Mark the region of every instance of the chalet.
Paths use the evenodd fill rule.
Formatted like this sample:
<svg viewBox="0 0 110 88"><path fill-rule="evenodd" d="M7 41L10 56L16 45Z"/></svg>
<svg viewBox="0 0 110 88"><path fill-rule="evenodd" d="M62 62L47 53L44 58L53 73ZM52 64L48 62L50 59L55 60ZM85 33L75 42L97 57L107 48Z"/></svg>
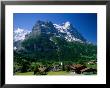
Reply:
<svg viewBox="0 0 110 88"><path fill-rule="evenodd" d="M38 68L40 72L44 72L46 69L46 67L42 67Z"/></svg>
<svg viewBox="0 0 110 88"><path fill-rule="evenodd" d="M86 66L79 64L74 64L69 67L72 69L79 69L80 70L86 68Z"/></svg>
<svg viewBox="0 0 110 88"><path fill-rule="evenodd" d="M70 71L74 72L78 74L81 74L81 71L80 70L87 68L86 66L79 64L74 64L70 66Z"/></svg>
<svg viewBox="0 0 110 88"><path fill-rule="evenodd" d="M40 68L36 68L34 71L34 76L35 74L39 74L43 75L47 74L47 68L45 67L38 67Z"/></svg>

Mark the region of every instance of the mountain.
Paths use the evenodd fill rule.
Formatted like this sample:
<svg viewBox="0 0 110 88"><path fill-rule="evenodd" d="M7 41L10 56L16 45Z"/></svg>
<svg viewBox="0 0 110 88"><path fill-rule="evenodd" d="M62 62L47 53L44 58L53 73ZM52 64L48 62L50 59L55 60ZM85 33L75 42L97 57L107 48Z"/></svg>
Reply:
<svg viewBox="0 0 110 88"><path fill-rule="evenodd" d="M23 40L24 40L26 35L30 33L30 31L19 28L17 28L14 32L14 40L13 38L14 42L14 50L18 50L16 49L20 50L21 48L21 44Z"/></svg>
<svg viewBox="0 0 110 88"><path fill-rule="evenodd" d="M25 35L26 35L30 33L30 31L18 28L14 31L14 42L21 40L24 40L25 39Z"/></svg>
<svg viewBox="0 0 110 88"><path fill-rule="evenodd" d="M44 34L43 33L50 35L48 34L52 34L58 37L61 37L70 42L77 41L83 43L87 42L86 41L86 40L77 30L77 28L76 30L70 22L68 22L68 21L60 25L56 24L54 24L50 21L45 22L41 21L37 21L32 30L31 34L29 35L27 35L31 32L30 31L18 28L18 29L14 31L14 41L24 40L25 38L25 37L29 36L27 37L31 36L29 37L33 36L36 37L36 35L40 35L40 33Z"/></svg>
<svg viewBox="0 0 110 88"><path fill-rule="evenodd" d="M17 59L19 57L17 56L24 58L42 60L42 61L46 60L57 61L60 59L62 59L66 61L70 60L78 60L78 58L87 59L96 59L97 47L94 45L88 42L77 30L70 22L66 22L61 24L54 24L50 21L39 21L41 20L37 21L33 27L31 32L19 29L14 31L14 53ZM91 58L88 58L89 57Z"/></svg>
<svg viewBox="0 0 110 88"><path fill-rule="evenodd" d="M42 21L38 20L33 27L31 32L27 30L25 30L18 28L18 29L14 31L14 49L18 49L19 47L19 49L24 48L21 45L22 41L25 46L27 44L31 46L29 47L32 47L31 44L33 42L35 43L34 46L34 47L38 45L36 45L36 40L37 41L41 38L42 40L46 42L47 41L51 43L51 42L55 44L57 43L53 40L56 40L53 38L59 38L68 42L76 42L83 43L87 43L86 39L78 32L76 28L74 28L74 26L69 22L68 21L64 23L60 24L54 24L50 21ZM28 44L28 43L25 44L24 41L31 41L31 43Z"/></svg>

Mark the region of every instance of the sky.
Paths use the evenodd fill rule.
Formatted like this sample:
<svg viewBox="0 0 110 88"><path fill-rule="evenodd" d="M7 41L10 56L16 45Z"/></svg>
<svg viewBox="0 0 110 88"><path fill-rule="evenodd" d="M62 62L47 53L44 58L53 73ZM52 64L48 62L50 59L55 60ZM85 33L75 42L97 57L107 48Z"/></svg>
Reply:
<svg viewBox="0 0 110 88"><path fill-rule="evenodd" d="M13 27L15 31L18 28L24 29L25 31L25 29L31 31L33 27L37 20L38 22L38 20L45 21L51 21L55 24L61 24L68 21L80 32L85 39L95 44L97 43L97 14L95 13L14 13L13 18Z"/></svg>

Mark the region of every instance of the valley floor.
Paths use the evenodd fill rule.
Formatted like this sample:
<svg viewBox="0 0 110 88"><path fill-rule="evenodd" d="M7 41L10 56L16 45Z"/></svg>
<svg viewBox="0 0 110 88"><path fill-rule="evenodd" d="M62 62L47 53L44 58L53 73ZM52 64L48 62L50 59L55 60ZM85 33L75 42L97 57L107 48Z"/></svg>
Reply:
<svg viewBox="0 0 110 88"><path fill-rule="evenodd" d="M69 75L71 73L69 72L64 71L52 72L53 71L47 73L49 74L46 75ZM18 72L14 74L17 75L33 75L35 73L33 72L29 72L21 73Z"/></svg>
<svg viewBox="0 0 110 88"><path fill-rule="evenodd" d="M85 73L85 74L76 74L72 72L66 72L66 71L58 71L58 72L52 72L52 71L51 72L48 72L48 74L47 75L51 75L52 76L53 75L54 76L54 75L59 75L60 77L61 75L97 75L92 73ZM14 75L19 75L20 76L20 75L24 75L24 76L31 76L31 75L34 75L34 72L25 72L25 73L19 73L19 72L17 72ZM35 76L39 76L39 75L35 75ZM40 76L41 76L41 75ZM42 75L43 76L43 75Z"/></svg>

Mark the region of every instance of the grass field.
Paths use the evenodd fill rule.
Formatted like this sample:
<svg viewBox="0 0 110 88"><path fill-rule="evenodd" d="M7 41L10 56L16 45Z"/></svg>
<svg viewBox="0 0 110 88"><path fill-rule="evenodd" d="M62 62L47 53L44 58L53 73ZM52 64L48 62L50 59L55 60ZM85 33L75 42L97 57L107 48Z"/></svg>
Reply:
<svg viewBox="0 0 110 88"><path fill-rule="evenodd" d="M72 72L60 71L58 72L48 72L47 76L48 75L52 75L50 76L54 75L52 76L56 75L60 75L58 76L65 75L73 75L73 74ZM33 74L33 72L18 73L18 72L14 75L18 75L21 76L19 75L26 76L32 76ZM74 74L75 75L95 75L97 74L89 73L86 73L82 74ZM40 75L35 75L38 76ZM44 76L45 76L45 75L44 74Z"/></svg>
<svg viewBox="0 0 110 88"><path fill-rule="evenodd" d="M71 73L64 71L61 71L57 72L48 72L48 75L69 75Z"/></svg>
<svg viewBox="0 0 110 88"><path fill-rule="evenodd" d="M25 75L23 76L28 75L33 75L33 72L28 72L22 73L16 72L15 75Z"/></svg>
<svg viewBox="0 0 110 88"><path fill-rule="evenodd" d="M69 72L63 71L59 71L57 72L48 72L47 76L48 75L69 75ZM21 73L18 72L14 74L17 75L27 75L25 76L29 75L33 75L33 72L29 72Z"/></svg>

